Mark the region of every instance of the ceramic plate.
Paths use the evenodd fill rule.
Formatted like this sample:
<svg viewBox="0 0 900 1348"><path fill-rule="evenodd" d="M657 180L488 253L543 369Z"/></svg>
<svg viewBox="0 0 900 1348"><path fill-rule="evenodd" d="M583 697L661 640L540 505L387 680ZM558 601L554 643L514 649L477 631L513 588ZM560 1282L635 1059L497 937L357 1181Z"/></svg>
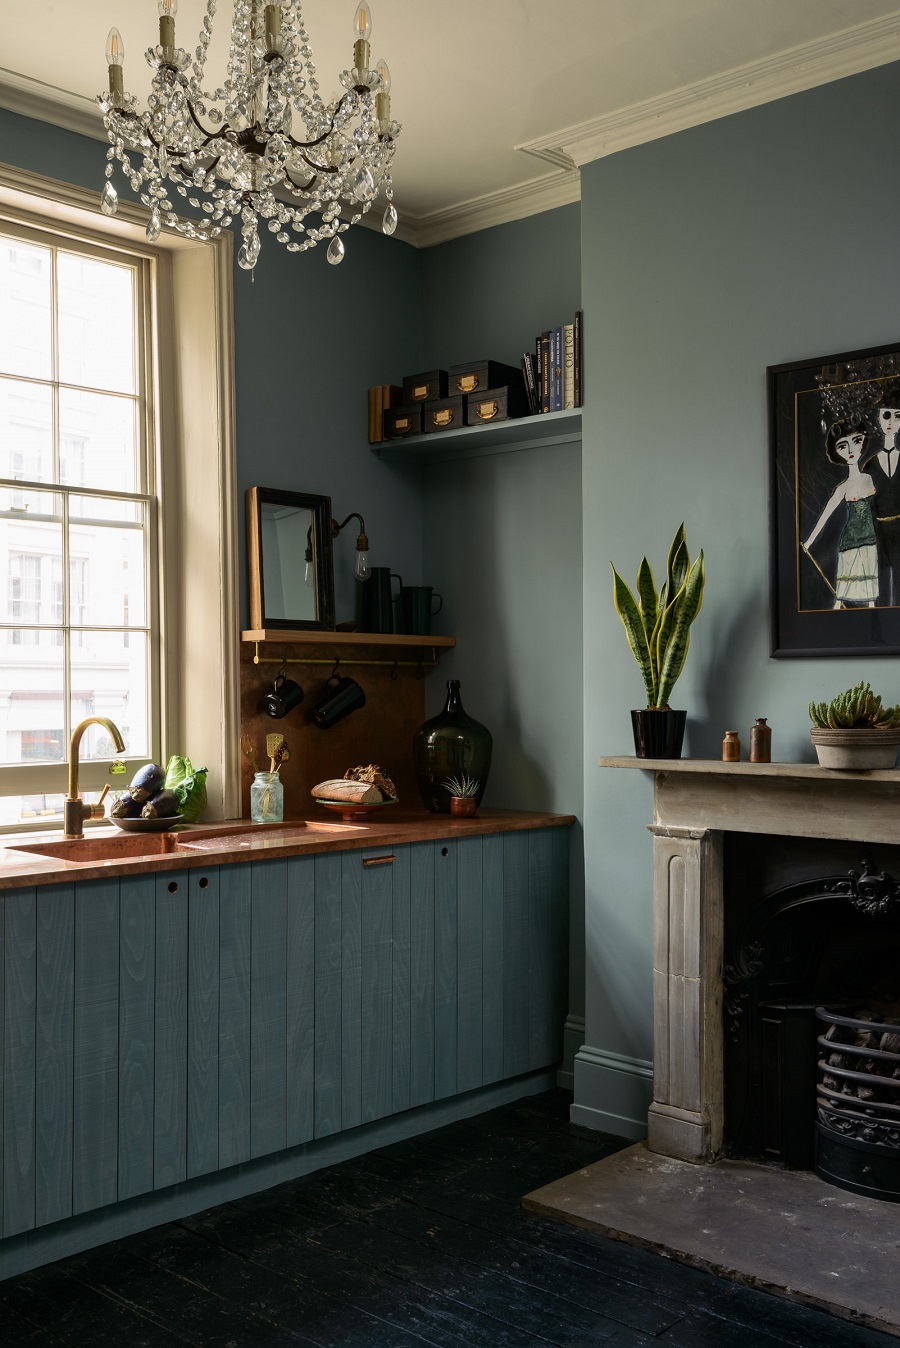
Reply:
<svg viewBox="0 0 900 1348"><path fill-rule="evenodd" d="M345 821L364 818L386 806L399 803L397 799L391 799L363 804L346 801L333 801L320 798L314 798L318 804L331 811L340 812Z"/></svg>
<svg viewBox="0 0 900 1348"><path fill-rule="evenodd" d="M184 819L182 813L161 818L125 817L110 817L110 822L122 830L129 832L155 832L164 831L182 823Z"/></svg>

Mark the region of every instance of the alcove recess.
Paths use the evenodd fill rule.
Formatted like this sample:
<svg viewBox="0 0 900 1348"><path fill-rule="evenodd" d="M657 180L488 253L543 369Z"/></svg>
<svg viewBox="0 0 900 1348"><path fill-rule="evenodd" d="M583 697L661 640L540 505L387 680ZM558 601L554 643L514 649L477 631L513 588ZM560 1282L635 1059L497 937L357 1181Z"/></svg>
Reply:
<svg viewBox="0 0 900 1348"><path fill-rule="evenodd" d="M260 770L268 767L266 736L275 732L283 734L292 756L282 769L285 818L301 817L315 810L309 791L319 781L342 776L348 768L377 762L396 785L401 803L412 810L422 809L412 761L412 735L425 718L424 695L425 678L432 675L441 654L455 646L455 637L263 629L242 631L241 662L241 738L253 746ZM308 719L329 677L335 669L360 683L366 694L366 705L325 732ZM305 700L284 718L274 719L263 711L263 701L285 661L284 674L302 685ZM249 788L253 773L252 761L242 753L242 814L249 817Z"/></svg>

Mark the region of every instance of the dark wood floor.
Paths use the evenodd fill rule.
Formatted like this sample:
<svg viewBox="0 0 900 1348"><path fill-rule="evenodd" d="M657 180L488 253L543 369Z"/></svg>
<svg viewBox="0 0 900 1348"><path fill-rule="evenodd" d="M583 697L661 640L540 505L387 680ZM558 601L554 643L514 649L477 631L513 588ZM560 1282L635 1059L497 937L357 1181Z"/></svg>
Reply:
<svg viewBox="0 0 900 1348"><path fill-rule="evenodd" d="M534 1345L665 1345L669 1348L885 1348L896 1339L681 1266L661 1257L521 1212L520 1196L617 1148L616 1139L576 1137L567 1123L569 1095L556 1090L394 1146L249 1198L67 1260L0 1284L0 1346L50 1348L61 1343L91 1348L196 1345L206 1348L265 1348L269 1345L340 1345L345 1348L398 1348L421 1343L485 1348Z"/></svg>

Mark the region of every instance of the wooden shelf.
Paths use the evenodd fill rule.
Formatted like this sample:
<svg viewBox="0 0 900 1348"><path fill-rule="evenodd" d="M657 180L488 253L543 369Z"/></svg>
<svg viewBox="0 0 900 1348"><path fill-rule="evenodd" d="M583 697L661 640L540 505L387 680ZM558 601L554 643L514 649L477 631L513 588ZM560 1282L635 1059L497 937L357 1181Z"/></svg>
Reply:
<svg viewBox="0 0 900 1348"><path fill-rule="evenodd" d="M380 458L401 461L440 462L540 447L548 448L580 441L582 428L582 408L563 411L490 424L424 434L399 440L383 441L370 447Z"/></svg>
<svg viewBox="0 0 900 1348"><path fill-rule="evenodd" d="M326 645L332 647L376 646L408 649L413 648L453 648L456 644L456 638L451 636L366 633L340 631L276 629L245 630L241 634L242 642L250 642L304 645Z"/></svg>

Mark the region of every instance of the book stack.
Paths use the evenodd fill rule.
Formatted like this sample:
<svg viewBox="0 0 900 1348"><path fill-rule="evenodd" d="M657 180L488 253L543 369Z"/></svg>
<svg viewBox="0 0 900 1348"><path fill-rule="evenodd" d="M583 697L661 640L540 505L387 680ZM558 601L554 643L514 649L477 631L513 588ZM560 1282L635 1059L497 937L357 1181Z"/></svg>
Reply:
<svg viewBox="0 0 900 1348"><path fill-rule="evenodd" d="M368 392L368 439L370 444L379 443L384 439L383 428L383 412L402 404L403 391L400 387L391 385L369 387Z"/></svg>
<svg viewBox="0 0 900 1348"><path fill-rule="evenodd" d="M577 311L571 323L543 332L536 338L534 350L523 353L521 362L531 415L555 412L583 406L583 311Z"/></svg>

